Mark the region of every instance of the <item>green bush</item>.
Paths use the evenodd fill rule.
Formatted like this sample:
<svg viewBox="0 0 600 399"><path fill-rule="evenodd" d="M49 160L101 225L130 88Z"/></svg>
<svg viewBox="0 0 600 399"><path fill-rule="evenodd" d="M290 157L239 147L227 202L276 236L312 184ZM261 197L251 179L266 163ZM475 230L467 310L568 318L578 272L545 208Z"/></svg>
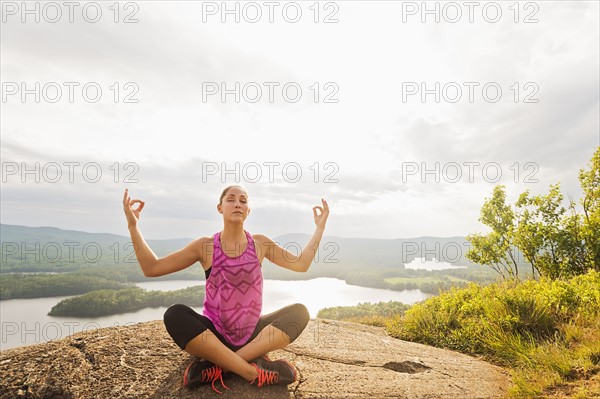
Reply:
<svg viewBox="0 0 600 399"><path fill-rule="evenodd" d="M454 288L413 306L402 317L396 316L385 322L389 334L399 338L485 356L491 361L514 368L515 373L513 394L517 396L533 392L539 393L548 387L571 379L583 369L599 371L598 358L600 350L600 272L591 269L588 273L565 280L551 280L544 277L541 281L529 280L523 282L509 280L483 287L473 283L463 289Z"/></svg>
<svg viewBox="0 0 600 399"><path fill-rule="evenodd" d="M338 320L347 320L355 318L373 317L374 316L390 317L396 315L402 315L406 309L410 308L410 305L406 305L400 302L392 301L387 302L381 302L373 304L367 302L365 303L360 303L355 306L342 306L326 308L319 310L317 317Z"/></svg>

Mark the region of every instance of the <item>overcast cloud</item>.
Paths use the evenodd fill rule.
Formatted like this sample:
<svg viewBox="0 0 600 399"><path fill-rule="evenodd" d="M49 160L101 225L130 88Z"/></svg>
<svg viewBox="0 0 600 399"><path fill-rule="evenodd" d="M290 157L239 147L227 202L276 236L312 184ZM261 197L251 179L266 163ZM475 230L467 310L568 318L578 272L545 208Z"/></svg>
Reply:
<svg viewBox="0 0 600 399"><path fill-rule="evenodd" d="M326 234L344 237L387 238L427 236L460 236L486 229L477 221L481 205L496 184L505 184L511 202L524 190L545 193L550 185L559 181L565 195L579 199L578 169L585 167L600 142L599 59L599 3L595 1L552 1L520 2L517 16L512 2L479 2L469 23L467 7L456 1L463 16L452 24L456 9L447 2L427 2L441 11L439 24L432 14L421 15L421 2L363 1L320 2L317 24L313 2L279 2L270 24L265 3L227 2L240 10L240 23L234 22L234 15L207 14L222 2L139 1L120 4L117 24L111 2L81 2L70 24L66 6L58 23L47 22L56 15L47 2L27 2L40 8L40 23L21 9L22 2L3 2L1 33L1 146L2 166L1 223L128 234L121 203L124 187L128 187L133 197L146 200L140 228L146 238L204 237L222 229L222 220L215 207L224 186L242 183L249 191L251 211L244 228L272 236L313 232L312 208L324 197L332 207ZM240 99L206 94L224 82L229 90L240 82ZM84 99L81 88L92 81L103 90L97 103ZM87 22L81 10L88 3L88 19L97 6L103 11L98 23ZM34 174L23 175L22 165L34 170L36 161L45 172L36 183ZM40 82L39 104L31 93L21 99L21 83L31 90ZM298 7L303 14L297 23L287 22L282 14L284 7L290 20ZM429 91L440 85L438 103L432 91L421 99L421 82ZM54 103L55 91L48 82L62 86L62 97ZM53 184L54 162L61 165L62 176ZM73 103L69 101L66 82L75 82ZM248 22L257 8L264 14L257 23ZM239 178L223 172L239 165ZM82 168L99 164L102 174L94 184L96 167ZM66 162L75 162L72 181ZM298 86L303 91L297 102L292 101ZM127 14L139 22L122 23ZM259 86L263 96L253 103ZM503 14L492 24L498 8ZM273 102L269 101L269 87L273 88ZM326 16L339 22L324 23Z"/></svg>

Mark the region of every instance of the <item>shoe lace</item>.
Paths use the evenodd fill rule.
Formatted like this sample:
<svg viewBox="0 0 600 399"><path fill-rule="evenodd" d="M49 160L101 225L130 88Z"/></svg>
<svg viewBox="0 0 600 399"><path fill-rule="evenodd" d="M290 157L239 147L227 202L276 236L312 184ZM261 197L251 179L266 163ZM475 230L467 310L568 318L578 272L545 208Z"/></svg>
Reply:
<svg viewBox="0 0 600 399"><path fill-rule="evenodd" d="M258 379L258 383L257 384L259 388L266 384L276 384L278 380L278 373L274 371L265 370L258 367L254 362L253 365L257 371L258 375L251 383L251 384Z"/></svg>
<svg viewBox="0 0 600 399"><path fill-rule="evenodd" d="M220 380L222 386L229 390L229 388L224 384L222 372L222 367L215 365L202 371L201 380L206 382L211 381L212 383L211 385L213 390L220 394L223 393L216 389L215 384L216 380Z"/></svg>

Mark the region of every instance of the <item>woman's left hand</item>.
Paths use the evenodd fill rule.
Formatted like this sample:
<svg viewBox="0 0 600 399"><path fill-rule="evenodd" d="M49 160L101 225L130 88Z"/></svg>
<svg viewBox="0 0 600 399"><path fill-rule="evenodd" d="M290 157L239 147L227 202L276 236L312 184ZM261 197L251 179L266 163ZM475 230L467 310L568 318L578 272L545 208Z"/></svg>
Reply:
<svg viewBox="0 0 600 399"><path fill-rule="evenodd" d="M329 207L327 203L324 199L322 199L323 207L317 206L313 207L314 219L316 224L318 228L324 228L329 214ZM317 209L320 210L320 214L317 214Z"/></svg>

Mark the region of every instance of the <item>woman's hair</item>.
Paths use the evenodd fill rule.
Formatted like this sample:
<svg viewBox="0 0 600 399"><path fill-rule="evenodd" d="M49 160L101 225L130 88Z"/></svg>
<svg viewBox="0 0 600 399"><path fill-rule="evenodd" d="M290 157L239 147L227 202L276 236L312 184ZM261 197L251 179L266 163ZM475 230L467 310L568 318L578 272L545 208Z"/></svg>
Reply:
<svg viewBox="0 0 600 399"><path fill-rule="evenodd" d="M232 185L227 187L223 190L223 191L220 197L219 205L220 204L222 204L222 200L223 198L231 188L235 187L239 188L245 192L247 196L247 191L242 186L238 185Z"/></svg>

